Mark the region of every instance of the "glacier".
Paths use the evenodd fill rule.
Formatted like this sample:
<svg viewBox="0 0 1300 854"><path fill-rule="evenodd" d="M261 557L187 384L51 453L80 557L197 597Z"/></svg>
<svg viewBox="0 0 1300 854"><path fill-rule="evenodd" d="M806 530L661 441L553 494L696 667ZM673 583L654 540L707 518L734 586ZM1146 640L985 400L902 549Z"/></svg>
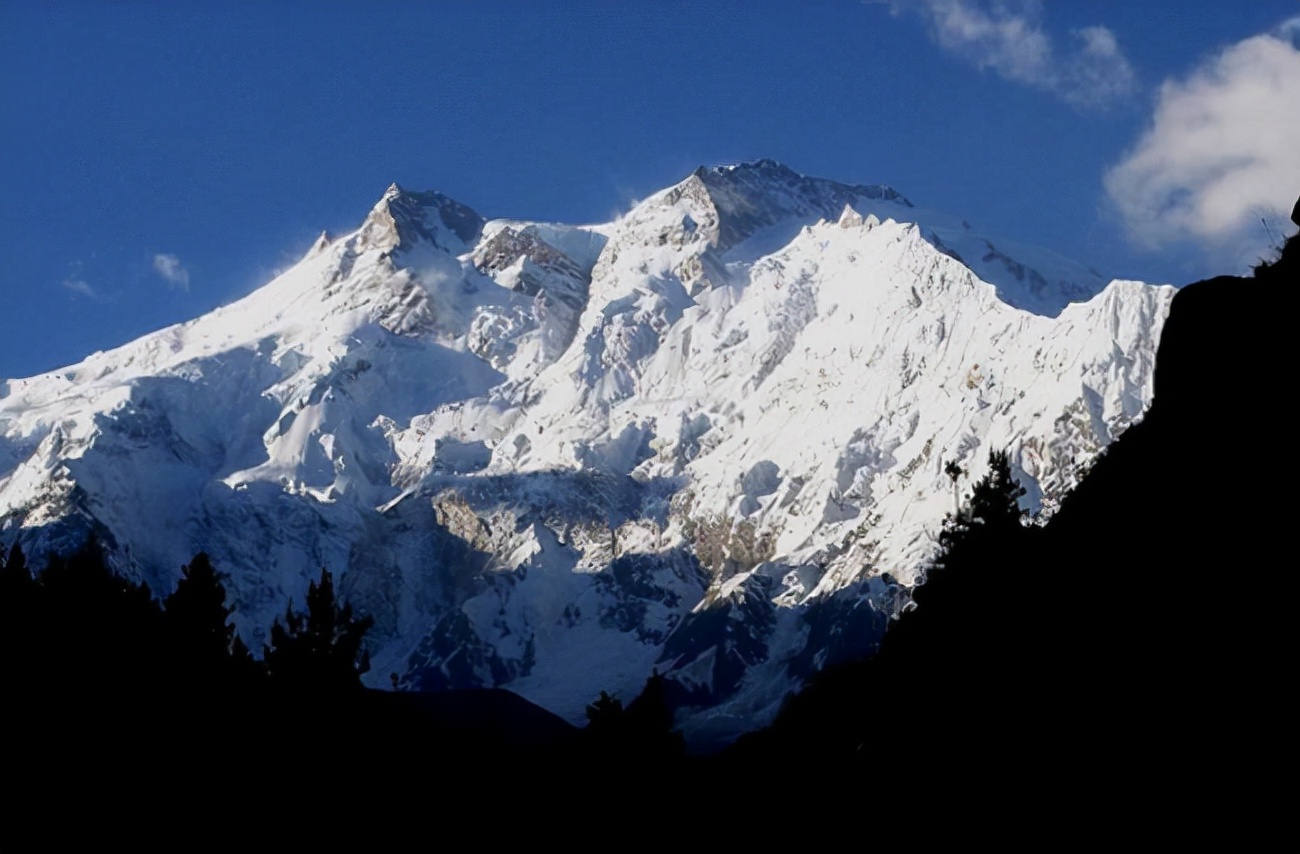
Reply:
<svg viewBox="0 0 1300 854"><path fill-rule="evenodd" d="M685 733L698 745L723 741L770 721L785 696L821 666L870 653L921 577L941 526L995 448L1008 448L1029 509L1046 519L1100 451L1143 413L1151 398L1156 345L1175 289L1105 277L1052 252L979 232L958 218L920 208L892 188L811 178L769 160L700 169L610 222L585 226L486 218L444 194L389 188L354 233L321 237L294 267L239 301L56 371L0 382L0 536L37 555L99 537L117 569L165 593L200 549L225 573L240 633L258 649L272 620L326 567L339 576L341 593L376 621L369 638L375 688L505 687L576 722L601 690L630 699L655 670L672 681ZM953 461L965 472L956 483L943 470Z"/></svg>

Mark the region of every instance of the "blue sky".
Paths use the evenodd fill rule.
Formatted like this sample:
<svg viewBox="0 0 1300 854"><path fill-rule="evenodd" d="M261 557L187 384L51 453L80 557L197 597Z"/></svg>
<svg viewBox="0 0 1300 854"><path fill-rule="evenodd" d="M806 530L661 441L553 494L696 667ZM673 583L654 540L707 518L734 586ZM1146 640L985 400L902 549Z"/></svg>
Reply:
<svg viewBox="0 0 1300 854"><path fill-rule="evenodd" d="M1101 2L1010 0L820 0L813 2L524 3L5 2L0 3L0 222L7 246L0 256L0 376L22 376L57 367L228 302L264 283L301 254L320 230L345 231L358 224L389 183L444 191L488 216L602 222L701 165L773 157L806 174L894 186L918 204L961 215L989 232L1041 243L1117 276L1179 283L1244 266L1268 244L1261 215L1280 233L1300 184L1300 73L1300 5L1293 0Z"/></svg>

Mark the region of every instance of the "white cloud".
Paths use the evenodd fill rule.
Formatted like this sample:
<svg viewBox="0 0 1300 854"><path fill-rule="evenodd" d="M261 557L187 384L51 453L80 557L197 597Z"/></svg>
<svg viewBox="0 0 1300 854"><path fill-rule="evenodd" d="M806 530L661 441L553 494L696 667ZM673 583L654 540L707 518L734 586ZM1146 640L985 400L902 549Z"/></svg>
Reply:
<svg viewBox="0 0 1300 854"><path fill-rule="evenodd" d="M1045 90L1078 107L1103 107L1132 93L1135 88L1135 75L1112 32L1105 27L1093 26L1074 31L1075 48L1061 53L1042 26L1043 6L1039 0L984 2L977 0L868 0L887 3L895 13L912 10L927 20L936 43L983 69L991 69L1005 79Z"/></svg>
<svg viewBox="0 0 1300 854"><path fill-rule="evenodd" d="M85 279L74 275L67 278L62 281L62 286L72 291L94 299L99 299L99 294Z"/></svg>
<svg viewBox="0 0 1300 854"><path fill-rule="evenodd" d="M189 273L182 265L177 255L161 253L155 255L153 259L153 269L173 287L188 291L189 287Z"/></svg>
<svg viewBox="0 0 1300 854"><path fill-rule="evenodd" d="M1300 20L1297 16L1272 33L1253 37L1228 47L1180 80L1167 79L1160 88L1151 124L1132 149L1105 175L1105 188L1137 242L1156 247L1182 240L1196 240L1216 251L1233 250L1245 263L1265 255L1286 224L1300 188L1300 130ZM1259 220L1270 217L1277 223L1272 238Z"/></svg>

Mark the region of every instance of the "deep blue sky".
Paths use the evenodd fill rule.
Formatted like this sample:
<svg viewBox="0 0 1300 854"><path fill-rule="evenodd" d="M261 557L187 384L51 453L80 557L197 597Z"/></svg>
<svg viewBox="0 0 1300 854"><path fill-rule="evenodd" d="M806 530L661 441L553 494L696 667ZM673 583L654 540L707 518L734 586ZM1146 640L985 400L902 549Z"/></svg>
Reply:
<svg viewBox="0 0 1300 854"><path fill-rule="evenodd" d="M7 0L0 4L0 283L0 378L45 371L213 308L255 288L305 250L317 232L355 227L390 182L447 193L487 215L567 221L603 221L700 165L772 156L805 173L851 181L890 183L918 204L959 214L989 231L1039 242L1119 276L1183 282L1210 271L1210 261L1179 244L1148 251L1133 248L1103 189L1103 177L1149 126L1160 82L1188 74L1229 45L1275 28L1300 10L1291 0L1015 4L1063 56L1074 47L1074 29L1104 24L1132 67L1131 89L1101 105L1082 103L1063 85L1043 84L980 55L989 45L945 42L934 10L947 2L989 12L978 0L905 0L898 8L855 0L649 3L41 3ZM175 256L171 283L154 266L159 255Z"/></svg>

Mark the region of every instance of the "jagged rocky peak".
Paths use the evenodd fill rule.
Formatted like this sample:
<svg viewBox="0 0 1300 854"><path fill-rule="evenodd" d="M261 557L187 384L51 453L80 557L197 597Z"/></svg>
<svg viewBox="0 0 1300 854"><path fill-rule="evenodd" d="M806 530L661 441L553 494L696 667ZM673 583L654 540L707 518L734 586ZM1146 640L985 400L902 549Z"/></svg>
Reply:
<svg viewBox="0 0 1300 854"><path fill-rule="evenodd" d="M385 192L363 224L360 235L363 244L386 252L410 248L423 241L452 254L460 254L475 243L486 220L471 208L437 191L410 192L393 182Z"/></svg>
<svg viewBox="0 0 1300 854"><path fill-rule="evenodd" d="M851 205L847 204L844 207L837 224L842 228L851 228L863 226L864 222L862 215L855 210Z"/></svg>
<svg viewBox="0 0 1300 854"><path fill-rule="evenodd" d="M868 213L865 217L851 205L846 204L843 209L837 222L838 226L843 229L862 228L869 230L881 224L880 220L874 214Z"/></svg>
<svg viewBox="0 0 1300 854"><path fill-rule="evenodd" d="M687 196L706 202L717 213L718 225L714 244L718 250L725 251L743 242L761 229L794 219L814 222L819 219L837 220L845 207L870 201L891 203L904 207L912 207L912 202L887 185L854 185L805 176L774 160L763 160L726 166L700 167L674 189L678 197ZM669 196L670 204L677 199Z"/></svg>
<svg viewBox="0 0 1300 854"><path fill-rule="evenodd" d="M313 258L317 256L327 249L333 241L332 237L328 232L323 230L313 243L306 254L305 259Z"/></svg>
<svg viewBox="0 0 1300 854"><path fill-rule="evenodd" d="M891 202L907 207L913 206L909 200L890 186L882 184L858 185L804 175L774 160L764 159L757 161L710 167L701 167L694 173L711 189L748 189L748 195L764 198L770 201L780 200L782 191L826 211L827 218L833 216L849 198ZM827 208L827 198L841 198L839 203Z"/></svg>

